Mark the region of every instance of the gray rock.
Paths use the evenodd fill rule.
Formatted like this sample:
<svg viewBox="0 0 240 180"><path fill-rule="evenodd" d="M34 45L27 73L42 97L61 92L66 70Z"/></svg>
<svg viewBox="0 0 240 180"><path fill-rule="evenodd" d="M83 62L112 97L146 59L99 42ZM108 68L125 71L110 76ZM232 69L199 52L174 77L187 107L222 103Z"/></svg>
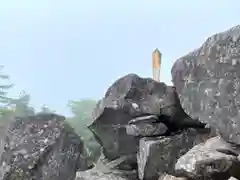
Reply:
<svg viewBox="0 0 240 180"><path fill-rule="evenodd" d="M137 155L138 163L138 171L140 180L155 180L158 176L162 175L166 172L173 175L175 164L179 157L183 155L197 143L201 142L206 139L211 135L209 131L198 131L193 129L189 129L179 134L177 134L172 136L166 137L142 138L140 141L138 156Z"/></svg>
<svg viewBox="0 0 240 180"><path fill-rule="evenodd" d="M46 114L40 114L35 116L21 117L16 118L11 124L5 137L5 146L0 158L0 180L29 180L33 179L42 180L71 180L75 178L76 171L80 169L85 170L86 168L86 162L84 156L84 148L83 143L78 135L74 133L73 129L64 122L65 117L50 113Z"/></svg>
<svg viewBox="0 0 240 180"><path fill-rule="evenodd" d="M179 175L194 179L206 179L225 180L231 177L231 175L236 177L237 176L239 177L240 173L238 172L240 167L240 163L234 153L228 153L234 151L240 151L240 148L237 149L230 144L226 142L219 137L215 137L208 140L204 143L199 144L195 146L189 151L184 155L179 158L175 166L175 169L178 174Z"/></svg>
<svg viewBox="0 0 240 180"><path fill-rule="evenodd" d="M137 180L137 172L134 170L127 171L119 170L119 165L125 161L127 157L124 157L118 158L112 161L108 161L104 156L105 155L101 155L100 159L98 161L94 167L94 168L91 169L86 171L79 171L76 173L76 177L75 180Z"/></svg>
<svg viewBox="0 0 240 180"><path fill-rule="evenodd" d="M200 48L177 60L172 67L172 78L182 106L187 114L194 118L196 118L217 128L222 137L226 140L240 144L240 121L239 117L240 107L240 26L236 26L224 32L216 34L209 38L207 40Z"/></svg>
<svg viewBox="0 0 240 180"><path fill-rule="evenodd" d="M76 173L76 177L75 180L132 180L130 179L129 178L119 175L117 175L113 173L102 173L101 171L97 171L90 170L86 171L79 171ZM133 180L135 179L131 179Z"/></svg>
<svg viewBox="0 0 240 180"><path fill-rule="evenodd" d="M8 130L11 124L14 120L14 115L9 113L10 114L4 115L1 116L0 127L0 156L4 150L5 142L5 137Z"/></svg>
<svg viewBox="0 0 240 180"><path fill-rule="evenodd" d="M126 127L133 118L152 115L158 116L158 120L161 121L173 130L178 129L178 123L182 128L186 123L182 123L184 118L189 118L182 108L177 98L174 88L166 85L166 84L157 82L149 78L141 78L134 74L129 74L117 80L107 91L104 98L99 101L93 113L93 120L89 127L89 128L93 133L96 139L103 148L103 153L107 159L112 160L118 157L131 154L135 154L137 150L139 138L127 134ZM187 120L187 125L191 127L191 120ZM165 118L162 118L161 115L165 115ZM137 164L133 164L134 167Z"/></svg>
<svg viewBox="0 0 240 180"><path fill-rule="evenodd" d="M159 121L159 117L156 115L145 115L147 116L142 116L131 119L128 123L128 124L132 124L145 123L145 122L148 123L155 123Z"/></svg>
<svg viewBox="0 0 240 180"><path fill-rule="evenodd" d="M238 179L234 177L231 177L227 180L238 180Z"/></svg>
<svg viewBox="0 0 240 180"><path fill-rule="evenodd" d="M168 174L164 174L162 175L157 179L160 180L188 180L186 178L180 177L176 177Z"/></svg>
<svg viewBox="0 0 240 180"><path fill-rule="evenodd" d="M164 123L149 123L145 122L147 123L130 124L126 126L126 133L129 135L140 137L156 136L163 135L167 132L168 128L167 127Z"/></svg>

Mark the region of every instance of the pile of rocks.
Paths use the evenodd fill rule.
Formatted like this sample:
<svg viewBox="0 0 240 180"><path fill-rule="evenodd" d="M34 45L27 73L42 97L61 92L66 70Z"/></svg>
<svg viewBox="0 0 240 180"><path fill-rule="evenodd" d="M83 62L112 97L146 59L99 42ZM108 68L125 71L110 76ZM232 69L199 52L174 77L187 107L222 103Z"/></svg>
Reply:
<svg viewBox="0 0 240 180"><path fill-rule="evenodd" d="M138 179L142 180L173 179L191 179L226 180L232 177L239 178L240 174L237 170L240 166L239 156L240 152L240 121L239 117L240 103L240 87L239 83L240 73L240 25L229 30L210 37L200 48L176 61L172 69L174 87L168 86L162 82L157 82L151 79L140 77L134 74L129 74L117 80L108 90L105 95L98 103L93 114L93 121L89 126L95 137L102 147L106 165L100 167L108 167L108 163L115 162L113 166L109 166L107 173L103 173L97 166L87 172L78 172L78 179L88 179L94 175L107 179Z"/></svg>
<svg viewBox="0 0 240 180"><path fill-rule="evenodd" d="M0 180L128 180L217 180L240 179L240 120L240 25L229 30L210 37L200 48L176 61L172 68L172 77L174 86L169 86L162 82L157 82L149 78L142 78L134 74L129 74L117 80L107 91L105 95L98 103L93 113L92 122L88 125L90 129L102 148L102 154L95 166L88 170L82 141L76 133L65 122L63 116L52 114L40 114L33 116L18 118L14 118L1 139L0 156Z"/></svg>

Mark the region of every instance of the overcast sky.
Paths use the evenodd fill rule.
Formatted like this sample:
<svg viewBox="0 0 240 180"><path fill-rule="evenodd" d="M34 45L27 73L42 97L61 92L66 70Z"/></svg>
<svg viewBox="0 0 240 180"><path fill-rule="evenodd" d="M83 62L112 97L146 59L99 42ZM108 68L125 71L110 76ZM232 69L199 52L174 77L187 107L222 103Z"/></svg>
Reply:
<svg viewBox="0 0 240 180"><path fill-rule="evenodd" d="M184 0L180 1L174 0L51 0L0 0L0 64L5 65L4 72L11 76L11 82L16 84L10 95L17 96L22 89L31 94L32 104L37 108L45 104L63 114L68 114L67 104L68 100L79 100L83 98L93 98L98 99L102 97L108 87L118 78L128 73L135 73L143 77L152 76L151 65L151 53L156 47L163 53L161 80L170 85L171 79L170 70L173 63L177 58L199 47L208 37L217 32L225 30L240 23L240 0Z"/></svg>

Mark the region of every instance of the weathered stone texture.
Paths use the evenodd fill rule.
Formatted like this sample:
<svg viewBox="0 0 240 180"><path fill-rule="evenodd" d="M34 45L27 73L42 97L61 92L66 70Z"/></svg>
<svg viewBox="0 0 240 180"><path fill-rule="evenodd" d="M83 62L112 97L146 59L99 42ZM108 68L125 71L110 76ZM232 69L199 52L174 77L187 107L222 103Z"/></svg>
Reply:
<svg viewBox="0 0 240 180"><path fill-rule="evenodd" d="M131 170L127 171L121 170L118 168L119 164L121 164L127 158L125 157L121 157L116 159L112 161L107 160L104 156L103 153L100 158L96 164L92 169L85 171L79 171L76 173L76 177L75 180L138 180L136 170Z"/></svg>
<svg viewBox="0 0 240 180"><path fill-rule="evenodd" d="M5 180L36 180L73 180L75 176L75 172L79 169L86 170L86 162L84 156L84 148L83 143L80 138L64 121L65 117L50 113L51 114L40 114L35 116L19 117L12 122L5 137L5 143L4 150L1 155L0 179Z"/></svg>
<svg viewBox="0 0 240 180"><path fill-rule="evenodd" d="M161 121L160 115L164 115L169 118L162 119L163 123L169 128L176 130L178 126L178 122L183 127L182 119L189 118L182 109L176 95L174 88L155 81L149 78L142 78L134 74L129 74L117 80L107 91L104 98L100 100L93 113L93 122L89 127L103 148L103 152L106 157L111 160L123 155L136 154L138 145L139 137L128 135L136 133L140 135L143 133L142 128L136 127L136 125L129 125L129 123L133 118L154 115L158 116L157 121ZM153 131L145 131L145 135L154 134L157 129L157 125L153 128L149 128ZM145 123L141 126L151 127ZM142 132L135 132L139 130Z"/></svg>
<svg viewBox="0 0 240 180"><path fill-rule="evenodd" d="M240 147L236 148L231 144L226 142L219 137L215 137L208 140L204 143L199 144L194 147L184 155L179 158L175 166L175 169L178 174L189 178L196 179L204 179L225 180L231 177L231 176L235 176L240 177L239 169L240 167L240 163L237 159L237 155L240 151Z"/></svg>
<svg viewBox="0 0 240 180"><path fill-rule="evenodd" d="M174 86L168 86L162 82L157 82L149 78L142 78L134 74L129 74L119 79L109 87L104 97L99 101L94 110L92 120L88 127L92 131L95 138L101 146L102 154L99 160L88 169L82 141L76 134L64 121L65 117L54 114L42 114L14 119L7 128L0 126L0 132L2 143L0 147L0 180L128 180L231 180L240 179L240 71L240 25L229 30L210 37L200 48L177 60L172 68L172 75Z"/></svg>
<svg viewBox="0 0 240 180"><path fill-rule="evenodd" d="M240 42L240 25L224 32L216 34L208 39L200 48L177 60L172 68L172 78L182 106L187 113L189 115L193 118L198 118L202 121L210 124L218 129L222 137L225 139L233 142L240 143L240 121L239 117L240 107Z"/></svg>
<svg viewBox="0 0 240 180"><path fill-rule="evenodd" d="M143 138L140 140L138 156L137 155L138 161L138 168L139 178L142 180L155 180L159 175L163 175L164 173L168 173L173 174L174 172L175 163L177 162L178 158L188 152L194 145L199 143L203 141L203 138L209 138L212 134L207 130L202 132L192 129L188 129L179 134L174 135L166 137L162 136L162 137Z"/></svg>

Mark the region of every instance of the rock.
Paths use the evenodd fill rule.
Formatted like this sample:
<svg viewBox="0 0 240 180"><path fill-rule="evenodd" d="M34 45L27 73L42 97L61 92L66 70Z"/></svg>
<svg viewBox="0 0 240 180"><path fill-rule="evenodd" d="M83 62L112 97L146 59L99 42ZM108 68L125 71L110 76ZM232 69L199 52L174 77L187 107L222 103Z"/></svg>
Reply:
<svg viewBox="0 0 240 180"><path fill-rule="evenodd" d="M85 172L81 171L77 172L75 180L130 180L129 178L121 176L122 175L117 175L113 173L102 173L101 171L97 171L89 170L87 171L83 171Z"/></svg>
<svg viewBox="0 0 240 180"><path fill-rule="evenodd" d="M12 122L13 120L14 122L14 116L11 114L6 114L8 115L3 115L1 116L0 127L0 156L4 150L5 140L5 136Z"/></svg>
<svg viewBox="0 0 240 180"><path fill-rule="evenodd" d="M84 148L83 143L78 135L74 133L73 129L64 122L65 117L51 113L41 114L35 116L19 117L15 118L11 124L5 137L5 146L3 151L1 154L0 165L0 180L29 180L33 179L44 180L73 180L75 177L76 170L86 170L86 162L84 156Z"/></svg>
<svg viewBox="0 0 240 180"><path fill-rule="evenodd" d="M145 123L145 122L148 123L155 123L159 121L159 117L156 115L149 115L147 116L142 116L131 119L128 123L128 124L132 124Z"/></svg>
<svg viewBox="0 0 240 180"><path fill-rule="evenodd" d="M164 174L162 175L157 179L160 180L188 180L186 178L178 177L173 176L168 174Z"/></svg>
<svg viewBox="0 0 240 180"><path fill-rule="evenodd" d="M221 136L227 141L235 142L235 143L240 144L240 131L239 133L240 125L239 115L240 109L240 33L240 26L236 26L224 32L216 34L209 38L207 40L200 48L177 60L174 64L171 72L174 85L178 94L182 106L186 113L193 118L199 118L199 120L212 125L218 129Z"/></svg>
<svg viewBox="0 0 240 180"><path fill-rule="evenodd" d="M141 137L156 136L157 136L166 134L168 130L167 126L164 123L158 122L158 116L154 115L150 115L150 116L139 117L131 120L126 127L126 132L129 136L130 135ZM156 122L153 122L154 120ZM145 121L144 123L142 122ZM153 121L152 120L153 118Z"/></svg>
<svg viewBox="0 0 240 180"><path fill-rule="evenodd" d="M89 128L93 133L96 139L103 148L103 153L107 159L112 160L118 157L131 154L136 154L138 145L139 138L134 136L128 135L126 131L126 128L128 124L133 118L154 115L158 117L157 121L165 121L163 122L171 131L175 131L180 127L192 126L192 125L204 127L202 123L191 121L192 119L188 117L181 107L174 88L166 85L166 84L157 82L149 78L141 78L134 74L129 74L117 80L107 91L104 98L99 101L93 113L93 121L89 126ZM185 119L189 119L186 122ZM134 167L137 164L133 164Z"/></svg>
<svg viewBox="0 0 240 180"><path fill-rule="evenodd" d="M140 137L149 137L163 135L167 132L168 129L164 123L154 123L156 124L148 123L141 123L137 125L131 124L133 125L127 125L126 128L126 133L129 135Z"/></svg>
<svg viewBox="0 0 240 180"><path fill-rule="evenodd" d="M231 177L227 180L239 180L234 177Z"/></svg>
<svg viewBox="0 0 240 180"><path fill-rule="evenodd" d="M178 134L171 136L165 137L143 138L140 140L138 156L137 155L138 163L138 171L140 180L156 180L159 175L163 175L166 173L173 174L175 165L179 157L183 155L197 143L201 142L202 140L210 136L210 130L203 131L199 131L192 129L190 129Z"/></svg>
<svg viewBox="0 0 240 180"><path fill-rule="evenodd" d="M237 155L240 151L240 147L233 146L232 144L226 142L219 137L215 137L208 140L204 143L199 144L195 146L189 151L184 155L179 158L175 166L175 169L178 175L183 176L194 179L205 179L226 180L232 176L236 176L240 177L240 173L238 172L240 167L240 163L237 158Z"/></svg>
<svg viewBox="0 0 240 180"><path fill-rule="evenodd" d="M108 161L104 156L105 155L101 155L100 159L99 159L94 168L91 169L86 171L80 171L76 173L76 179L74 180L137 180L137 172L134 170L127 171L119 170L118 168L119 164L120 164L125 161L127 157L124 157L118 158L112 161Z"/></svg>

